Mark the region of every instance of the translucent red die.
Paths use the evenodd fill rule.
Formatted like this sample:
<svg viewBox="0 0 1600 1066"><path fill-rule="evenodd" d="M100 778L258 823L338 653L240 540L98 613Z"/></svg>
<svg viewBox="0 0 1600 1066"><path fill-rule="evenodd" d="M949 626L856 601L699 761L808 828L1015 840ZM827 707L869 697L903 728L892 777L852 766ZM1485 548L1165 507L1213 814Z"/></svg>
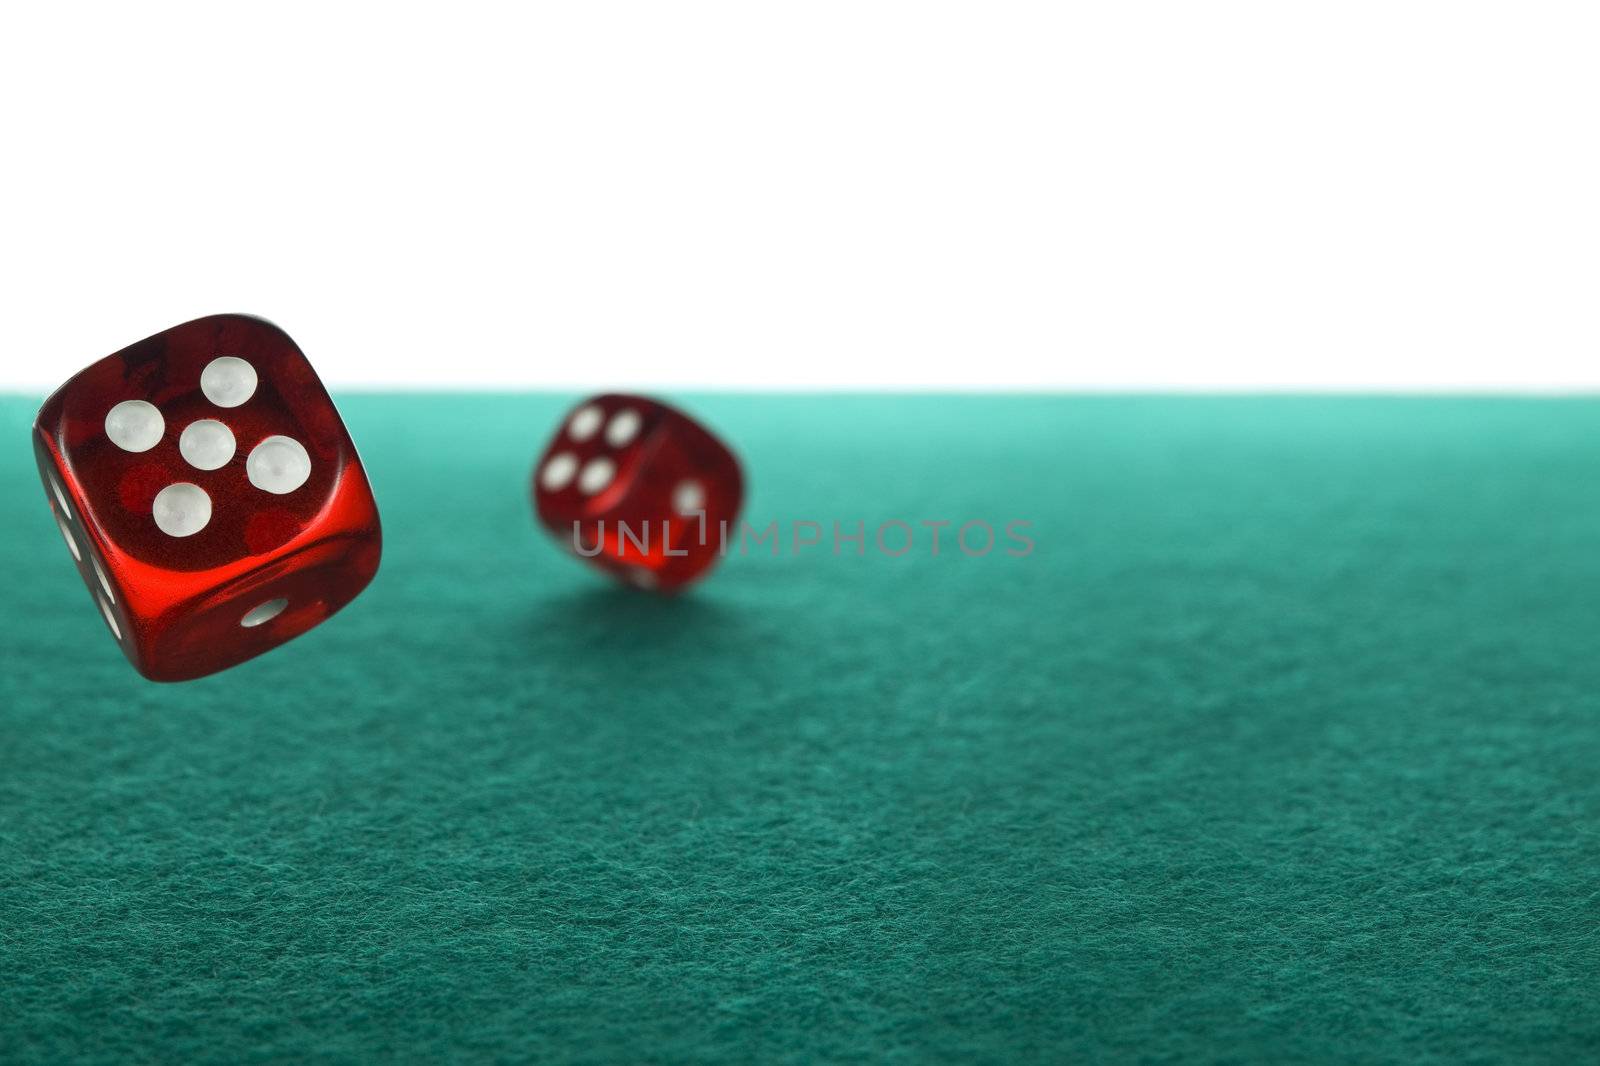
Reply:
<svg viewBox="0 0 1600 1066"><path fill-rule="evenodd" d="M642 588L671 591L704 576L737 538L736 523L743 500L744 481L739 462L731 450L704 427L678 409L645 397L606 393L583 402L567 416L533 469L532 494L538 519L568 550L618 579Z"/></svg>
<svg viewBox="0 0 1600 1066"><path fill-rule="evenodd" d="M76 374L43 404L34 429L36 457L54 518L114 639L137 670L153 680L176 681L208 675L254 657L312 628L351 601L374 577L382 548L379 517L367 477L338 411L306 358L286 332L256 317L228 314L188 322L129 346Z"/></svg>

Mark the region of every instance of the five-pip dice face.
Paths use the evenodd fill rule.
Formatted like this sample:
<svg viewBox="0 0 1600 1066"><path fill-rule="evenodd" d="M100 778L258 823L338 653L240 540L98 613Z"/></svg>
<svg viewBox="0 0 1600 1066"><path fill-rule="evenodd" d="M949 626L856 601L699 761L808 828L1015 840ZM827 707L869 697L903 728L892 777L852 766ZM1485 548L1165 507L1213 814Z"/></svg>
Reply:
<svg viewBox="0 0 1600 1066"><path fill-rule="evenodd" d="M622 580L643 588L673 590L704 575L737 536L736 523L743 497L743 477L739 463L728 447L687 415L660 402L637 396L606 394L583 402L567 417L535 467L532 486L536 512L547 529L570 550Z"/></svg>
<svg viewBox="0 0 1600 1066"><path fill-rule="evenodd" d="M118 644L140 672L157 681L200 677L251 658L308 630L352 600L371 579L378 565L382 539L376 507L358 456L334 405L303 354L283 330L248 315L219 315L176 326L99 361L72 378L45 402L35 425L35 450L49 504L88 587Z"/></svg>

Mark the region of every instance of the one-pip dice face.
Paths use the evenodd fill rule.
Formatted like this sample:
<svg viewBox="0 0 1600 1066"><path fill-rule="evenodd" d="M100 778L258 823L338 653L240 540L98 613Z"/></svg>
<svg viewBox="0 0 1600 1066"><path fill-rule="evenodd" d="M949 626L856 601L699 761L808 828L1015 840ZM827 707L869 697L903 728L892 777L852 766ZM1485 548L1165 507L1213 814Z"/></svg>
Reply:
<svg viewBox="0 0 1600 1066"><path fill-rule="evenodd" d="M247 315L219 315L176 326L97 362L70 380L45 403L36 422L35 447L47 498L90 591L116 640L140 672L159 681L197 677L239 663L304 632L354 598L375 573L382 544L377 512L361 463L335 407L303 354L282 329Z"/></svg>
<svg viewBox="0 0 1600 1066"><path fill-rule="evenodd" d="M533 493L537 515L549 531L569 549L619 579L646 589L672 590L703 576L721 556L724 540L731 542L744 491L740 465L728 447L687 415L663 403L638 396L607 394L585 401L568 415L534 468Z"/></svg>

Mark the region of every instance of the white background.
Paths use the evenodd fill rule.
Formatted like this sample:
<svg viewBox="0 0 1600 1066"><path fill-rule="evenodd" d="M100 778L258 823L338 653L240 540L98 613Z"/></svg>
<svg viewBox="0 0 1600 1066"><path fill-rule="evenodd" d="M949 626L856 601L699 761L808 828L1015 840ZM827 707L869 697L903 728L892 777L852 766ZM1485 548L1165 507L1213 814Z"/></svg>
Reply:
<svg viewBox="0 0 1600 1066"><path fill-rule="evenodd" d="M437 4L11 4L0 28L0 387L44 389L109 351L190 317L228 309L261 313L289 329L329 381L344 386L1586 389L1600 383L1600 4L1375 3L837 4Z"/></svg>

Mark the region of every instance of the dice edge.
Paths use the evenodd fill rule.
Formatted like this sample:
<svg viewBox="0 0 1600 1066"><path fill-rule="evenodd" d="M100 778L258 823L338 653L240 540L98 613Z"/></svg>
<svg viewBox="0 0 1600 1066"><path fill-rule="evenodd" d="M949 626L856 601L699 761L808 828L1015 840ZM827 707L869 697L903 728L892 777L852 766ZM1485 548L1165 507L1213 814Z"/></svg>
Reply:
<svg viewBox="0 0 1600 1066"><path fill-rule="evenodd" d="M74 513L68 524L85 542L81 547L90 554L71 560L98 614L101 610L102 593L95 587L98 581L89 559L98 559L113 592L110 605L123 639L108 633L119 650L137 671L144 675L145 627L138 622L139 614L133 608L143 602L138 591L119 578L117 568L112 564L105 537L93 510L75 489L73 480L68 474L57 444L38 420L34 426L34 452L47 502L48 513L54 518L58 509L53 488L47 479L46 468L53 474L62 491L68 498Z"/></svg>

